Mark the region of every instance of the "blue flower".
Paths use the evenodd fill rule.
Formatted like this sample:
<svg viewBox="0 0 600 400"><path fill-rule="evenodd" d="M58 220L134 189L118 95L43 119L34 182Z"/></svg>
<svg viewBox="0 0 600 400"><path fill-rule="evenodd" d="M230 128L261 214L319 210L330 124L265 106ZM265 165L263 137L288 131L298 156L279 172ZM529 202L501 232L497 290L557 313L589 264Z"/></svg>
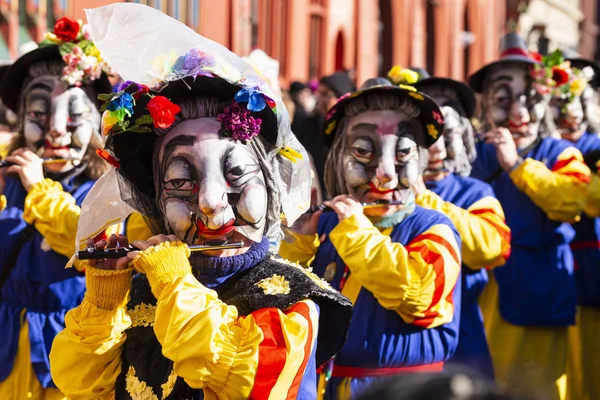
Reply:
<svg viewBox="0 0 600 400"><path fill-rule="evenodd" d="M134 101L132 96L128 93L124 93L118 97L113 99L109 104L107 108L109 111L113 111L124 110L130 117L133 112L133 105Z"/></svg>
<svg viewBox="0 0 600 400"><path fill-rule="evenodd" d="M261 92L246 89L242 89L237 92L234 98L236 102L247 102L247 108L249 111L256 112L262 111L266 106L266 102L264 96Z"/></svg>

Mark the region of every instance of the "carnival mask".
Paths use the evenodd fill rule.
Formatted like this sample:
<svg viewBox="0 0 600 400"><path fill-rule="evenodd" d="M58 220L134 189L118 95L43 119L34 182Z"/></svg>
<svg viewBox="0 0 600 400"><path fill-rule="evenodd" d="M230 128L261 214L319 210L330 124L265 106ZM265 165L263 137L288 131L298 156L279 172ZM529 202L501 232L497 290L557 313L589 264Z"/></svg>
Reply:
<svg viewBox="0 0 600 400"><path fill-rule="evenodd" d="M582 96L575 96L574 95L570 102L566 96L553 96L550 101L550 105L555 123L560 133L565 139L570 140L574 134L585 131L585 126L583 126L585 118L585 114L583 102L583 96L591 96L592 87L587 86Z"/></svg>
<svg viewBox="0 0 600 400"><path fill-rule="evenodd" d="M26 146L42 158L71 158L82 159L91 141L99 138L100 115L93 102L85 92L79 87L68 87L59 81L59 77L50 78L46 76L32 81L25 90L23 103L22 124ZM50 163L44 165L45 169L55 172L60 172L68 170L74 166L72 162L66 163Z"/></svg>
<svg viewBox="0 0 600 400"><path fill-rule="evenodd" d="M412 185L416 182L420 174L418 148L411 120L402 112L393 110L365 111L348 119L343 160L343 177L348 193L362 202L371 202L381 200L394 201L407 199ZM391 214L400 209L393 206L365 210L365 214L369 215L380 216Z"/></svg>
<svg viewBox="0 0 600 400"><path fill-rule="evenodd" d="M492 128L499 127L505 127L511 132L515 141L533 141L537 136L540 125L545 112L545 99L534 90L531 84L529 65L507 64L492 69L487 79L487 85L484 90L486 117Z"/></svg>
<svg viewBox="0 0 600 400"><path fill-rule="evenodd" d="M267 195L265 179L257 160L246 145L220 134L221 124L216 118L200 118L185 121L177 125L164 137L158 153L157 195L159 199L159 206L167 227L183 241L189 244L196 244L213 241L225 241L238 234L256 242L261 242L266 221Z"/></svg>

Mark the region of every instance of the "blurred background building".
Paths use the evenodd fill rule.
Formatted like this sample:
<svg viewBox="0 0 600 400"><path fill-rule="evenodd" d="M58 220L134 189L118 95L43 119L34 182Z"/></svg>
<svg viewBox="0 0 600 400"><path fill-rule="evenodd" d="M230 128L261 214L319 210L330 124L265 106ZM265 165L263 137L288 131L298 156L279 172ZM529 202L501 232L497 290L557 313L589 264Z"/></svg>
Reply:
<svg viewBox="0 0 600 400"><path fill-rule="evenodd" d="M508 30L517 30L526 38L531 49L545 53L560 45L592 58L596 57L599 13L596 0L134 0L159 9L185 23L200 33L226 46L240 55L246 55L258 47L279 62L280 82L284 85L294 80L306 81L342 69L352 70L358 83L370 77L387 72L392 65L424 67L437 75L461 79L496 57L499 38ZM112 0L0 0L0 60L14 59L31 48L33 43L42 39L44 32L61 16L85 19L83 9L109 4Z"/></svg>

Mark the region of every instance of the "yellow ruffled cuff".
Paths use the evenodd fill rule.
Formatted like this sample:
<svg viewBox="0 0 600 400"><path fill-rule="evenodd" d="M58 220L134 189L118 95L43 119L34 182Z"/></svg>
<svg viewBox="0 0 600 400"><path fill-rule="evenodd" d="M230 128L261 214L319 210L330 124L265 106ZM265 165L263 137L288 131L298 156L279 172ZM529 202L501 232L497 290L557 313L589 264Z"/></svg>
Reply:
<svg viewBox="0 0 600 400"><path fill-rule="evenodd" d="M60 183L47 178L33 185L30 189L25 199L23 215L23 219L29 224L33 224L37 218L46 219L41 215L39 214L36 205L40 202L40 198L59 192L63 192L63 189Z"/></svg>
<svg viewBox="0 0 600 400"><path fill-rule="evenodd" d="M286 238L280 243L279 255L285 259L299 264L305 267L310 266L314 260L317 251L320 245L319 234L309 235L302 234L286 227L282 227Z"/></svg>
<svg viewBox="0 0 600 400"><path fill-rule="evenodd" d="M127 300L131 286L133 269L129 268L122 270L105 270L96 268L86 265L86 286L87 290L85 297L88 301L97 307L104 310L114 310L123 305Z"/></svg>
<svg viewBox="0 0 600 400"><path fill-rule="evenodd" d="M0 212L4 211L5 207L6 209L7 201L6 196L2 194L0 194Z"/></svg>
<svg viewBox="0 0 600 400"><path fill-rule="evenodd" d="M151 247L141 253L134 259L133 264L136 269L146 274L152 289L153 293L158 300L164 288L168 284L179 278L191 273L191 267L189 261L190 251L187 245L181 242L163 242L158 245Z"/></svg>
<svg viewBox="0 0 600 400"><path fill-rule="evenodd" d="M509 176L515 185L522 191L527 185L527 178L526 174L528 166L537 163L542 164L538 161L531 159L525 159L523 162L511 171L510 170Z"/></svg>

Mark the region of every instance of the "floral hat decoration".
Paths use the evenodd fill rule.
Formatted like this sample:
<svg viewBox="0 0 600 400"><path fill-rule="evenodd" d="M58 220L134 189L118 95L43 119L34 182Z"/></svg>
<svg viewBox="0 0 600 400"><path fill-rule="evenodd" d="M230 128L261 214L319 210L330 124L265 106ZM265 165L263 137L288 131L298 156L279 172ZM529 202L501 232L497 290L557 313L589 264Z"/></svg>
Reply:
<svg viewBox="0 0 600 400"><path fill-rule="evenodd" d="M114 166L103 181L103 188L114 185L121 198L106 199L106 190L91 190L86 199L86 204L107 204L106 213L122 219L125 208L117 208L122 199L139 197L141 192L147 200L155 201L152 156L157 139L176 122L181 110L179 103L195 96L215 98L219 100L217 120L221 122L221 133L243 143L250 144L259 137L266 142L268 168L278 170L277 179L283 213L288 224L292 224L310 206L310 191L311 173L308 155L292 133L288 114L282 101L264 79L260 78L249 64L223 46L200 35L182 23L151 7L134 3L117 3L98 8L85 10L94 42L107 62L126 80L115 92L99 96L103 103L102 131L106 138L106 147L99 154ZM81 212L80 225L90 234L99 228L94 218L88 218L90 206ZM129 186L130 193L124 193L125 186ZM119 182L109 183L115 176ZM114 205L114 214L108 209ZM86 232L78 236L86 238ZM124 178L127 185L120 183Z"/></svg>
<svg viewBox="0 0 600 400"><path fill-rule="evenodd" d="M65 17L58 20L55 24L52 32L47 32L44 39L37 48L25 54L15 61L7 72L0 86L0 94L4 103L14 111L18 108L18 101L21 90L28 77L29 67L37 62L61 59L65 65L63 69L61 78L67 85L92 87L96 93L103 93L111 90L111 86L107 76L111 71L91 39L90 27L80 22Z"/></svg>
<svg viewBox="0 0 600 400"><path fill-rule="evenodd" d="M326 116L324 126L324 137L326 145L330 148L333 144L336 135L339 122L344 116L344 110L349 104L357 99L362 97L379 93L390 93L414 103L420 110L419 119L423 128L425 145L427 147L431 146L438 139L444 128L444 120L441 111L435 102L428 96L418 91L415 87L411 86L411 82L414 83L418 80L418 74L413 71L399 67L394 67L387 76L395 82L391 83L388 79L380 77L369 79L356 91L352 93L348 93L338 99L337 103L329 110Z"/></svg>
<svg viewBox="0 0 600 400"><path fill-rule="evenodd" d="M557 49L551 54L547 56L535 55L541 64L532 66L531 75L533 81L532 86L541 94L550 94L555 97L561 97L567 100L568 103L572 102L574 98L582 95L589 82L593 80L595 73L593 67L587 66L582 69L574 68L569 60L565 60L563 52Z"/></svg>

